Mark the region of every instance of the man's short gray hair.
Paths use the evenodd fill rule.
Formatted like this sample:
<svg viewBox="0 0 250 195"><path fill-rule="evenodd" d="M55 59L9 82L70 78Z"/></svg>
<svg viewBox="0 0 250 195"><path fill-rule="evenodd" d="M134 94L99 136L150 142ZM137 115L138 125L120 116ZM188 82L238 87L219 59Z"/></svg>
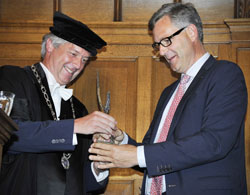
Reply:
<svg viewBox="0 0 250 195"><path fill-rule="evenodd" d="M151 31L153 30L155 25L158 20L165 16L169 16L169 19L170 17L172 23L177 27L182 28L187 26L191 24L195 25L198 31L199 40L203 43L203 31L202 22L200 17L194 6L190 3L183 4L181 3L167 3L169 4L164 4L160 9L155 12L149 21L148 26Z"/></svg>
<svg viewBox="0 0 250 195"><path fill-rule="evenodd" d="M46 44L48 39L50 39L52 43L52 45L56 48L58 48L60 45L65 43L69 41L63 40L65 39L60 38L55 35L51 33L47 34L46 34L43 36L41 48L41 56L42 60L43 60L45 56L47 51L46 48Z"/></svg>

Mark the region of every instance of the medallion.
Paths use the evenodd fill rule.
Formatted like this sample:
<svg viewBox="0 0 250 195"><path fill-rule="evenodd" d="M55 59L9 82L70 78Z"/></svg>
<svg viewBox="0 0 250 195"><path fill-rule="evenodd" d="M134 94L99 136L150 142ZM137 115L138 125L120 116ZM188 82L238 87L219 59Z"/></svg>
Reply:
<svg viewBox="0 0 250 195"><path fill-rule="evenodd" d="M70 166L69 157L70 159L71 154L67 154L63 153L63 156L61 158L61 163L64 169L68 170Z"/></svg>

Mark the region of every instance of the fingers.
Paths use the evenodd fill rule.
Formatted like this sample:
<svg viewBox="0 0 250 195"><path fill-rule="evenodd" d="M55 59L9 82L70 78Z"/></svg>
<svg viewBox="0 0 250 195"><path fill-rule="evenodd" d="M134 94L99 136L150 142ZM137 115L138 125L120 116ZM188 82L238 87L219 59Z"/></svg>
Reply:
<svg viewBox="0 0 250 195"><path fill-rule="evenodd" d="M113 145L102 143L95 143L91 144L91 145L89 149L89 152L92 153L99 155L107 155L109 154L104 152L109 151L110 151L114 149L115 146Z"/></svg>
<svg viewBox="0 0 250 195"><path fill-rule="evenodd" d="M98 167L96 168L101 169L107 169L114 168L115 166L113 162L112 163L113 159L111 153L112 146L108 144L98 143L93 143L89 149L89 153L96 154L94 155L90 155L89 158L91 160L94 162L101 162L95 165Z"/></svg>
<svg viewBox="0 0 250 195"><path fill-rule="evenodd" d="M111 158L103 156L95 155L90 155L89 158L91 160L95 162L95 161L98 162L111 162Z"/></svg>
<svg viewBox="0 0 250 195"><path fill-rule="evenodd" d="M113 129L116 129L116 125L117 123L115 119L111 116L101 112L97 111L94 112L81 118L75 119L74 122L74 133L85 134L102 133L109 134L109 135L113 134Z"/></svg>
<svg viewBox="0 0 250 195"><path fill-rule="evenodd" d="M112 168L115 168L115 165L114 164L110 162L100 163L99 162L95 165L96 167L96 168L100 170L104 170Z"/></svg>
<svg viewBox="0 0 250 195"><path fill-rule="evenodd" d="M95 133L93 136L93 140L94 142L108 140L110 139L111 135L106 134L102 133Z"/></svg>
<svg viewBox="0 0 250 195"><path fill-rule="evenodd" d="M98 163L94 165L99 169L105 169L114 168L115 166L113 162L111 162L112 159L111 158L102 156L91 155L90 154L89 159L92 161L96 163Z"/></svg>
<svg viewBox="0 0 250 195"><path fill-rule="evenodd" d="M109 121L113 122L111 123L116 123L116 121L112 116L102 112L98 111L95 111L91 114L96 114L101 116ZM115 129L115 126L112 128Z"/></svg>
<svg viewBox="0 0 250 195"><path fill-rule="evenodd" d="M98 166L102 163L100 162L95 162L97 161L93 162L93 165L96 175L99 175L100 172L107 170L107 168L101 168L101 170Z"/></svg>
<svg viewBox="0 0 250 195"><path fill-rule="evenodd" d="M102 169L100 170L106 169L115 168L116 166L114 164L110 162L111 163L99 164L97 165L98 169Z"/></svg>
<svg viewBox="0 0 250 195"><path fill-rule="evenodd" d="M113 136L107 134L101 133L95 133L93 137L93 142L104 143L108 143L112 144L114 142L111 137Z"/></svg>
<svg viewBox="0 0 250 195"><path fill-rule="evenodd" d="M102 143L93 143L90 147L88 151L90 151L88 152L96 155L90 155L89 159L95 161L99 161L110 162L111 160L111 151L113 147L111 146L113 145Z"/></svg>
<svg viewBox="0 0 250 195"><path fill-rule="evenodd" d="M119 145L123 140L124 139L124 135L123 131L117 128L116 130L112 130L114 131L113 135L114 139L114 143Z"/></svg>
<svg viewBox="0 0 250 195"><path fill-rule="evenodd" d="M113 132L112 130L116 128L116 125L117 123L115 119L109 115L106 114L98 111L95 111L89 115L89 119L91 123L92 120L94 127L94 131L97 132L109 134L112 134Z"/></svg>
<svg viewBox="0 0 250 195"><path fill-rule="evenodd" d="M100 120L103 124L107 124L106 125L111 127L111 129L116 129L116 125L117 123L115 119L111 116L102 112L96 111L92 113L91 114L91 115L99 117L96 119L100 119Z"/></svg>

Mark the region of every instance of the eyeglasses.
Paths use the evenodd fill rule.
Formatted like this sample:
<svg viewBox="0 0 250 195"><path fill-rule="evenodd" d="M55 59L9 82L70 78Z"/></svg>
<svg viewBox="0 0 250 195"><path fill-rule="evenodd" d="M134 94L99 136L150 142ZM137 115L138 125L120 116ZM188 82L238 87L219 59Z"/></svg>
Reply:
<svg viewBox="0 0 250 195"><path fill-rule="evenodd" d="M152 45L152 46L155 50L159 50L161 44L163 47L167 47L171 45L172 43L171 39L175 36L179 35L186 27L185 27L175 32L175 33L168 37L166 37L160 40L162 41L158 42L154 42Z"/></svg>

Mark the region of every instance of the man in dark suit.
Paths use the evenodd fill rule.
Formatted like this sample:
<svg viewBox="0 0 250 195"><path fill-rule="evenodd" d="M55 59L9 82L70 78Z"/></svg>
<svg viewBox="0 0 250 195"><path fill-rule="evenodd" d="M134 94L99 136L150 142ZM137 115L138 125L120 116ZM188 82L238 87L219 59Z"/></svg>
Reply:
<svg viewBox="0 0 250 195"><path fill-rule="evenodd" d="M88 159L88 149L92 141L92 134L97 132L106 134L107 138L115 134L116 122L114 118L108 115L98 111L88 114L87 110L83 104L72 95L72 89L65 89L65 86L72 82L82 71L91 56L97 55L97 50L106 45L105 41L92 31L84 24L69 17L57 11L54 16L54 24L50 29L51 33L45 35L43 39L41 52L42 58L42 62L23 68L15 66L4 66L0 67L0 90L10 91L15 94L15 99L11 116L15 121L19 127L19 129L4 148L4 152L0 177L0 195L81 195L104 188L108 180L109 171L104 171L97 169L97 163L91 163Z"/></svg>
<svg viewBox="0 0 250 195"><path fill-rule="evenodd" d="M149 28L153 33L154 44L152 46L166 59L172 70L181 74L181 78L163 90L152 121L142 143L137 143L125 134L123 143L128 145L111 146L107 144L93 143L89 152L96 154L88 157L92 160L110 162L105 164L100 164L97 168L128 167L138 166L144 173L142 188L142 194L193 195L247 195L245 168L244 137L244 123L247 105L247 91L243 74L240 68L234 63L227 61L219 61L205 51L203 44L203 32L201 19L192 4L170 3L162 6L152 17L149 22Z"/></svg>

